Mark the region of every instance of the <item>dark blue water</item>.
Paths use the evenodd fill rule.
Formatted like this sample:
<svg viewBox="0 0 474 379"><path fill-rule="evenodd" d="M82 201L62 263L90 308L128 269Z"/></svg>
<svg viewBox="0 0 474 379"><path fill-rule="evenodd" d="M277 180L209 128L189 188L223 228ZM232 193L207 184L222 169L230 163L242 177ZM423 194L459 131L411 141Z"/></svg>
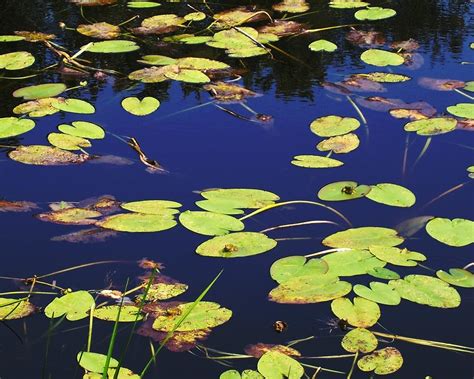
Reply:
<svg viewBox="0 0 474 379"><path fill-rule="evenodd" d="M333 181L350 180L366 183L394 182L408 187L417 195L417 204L409 209L387 207L364 199L334 205L357 226L393 226L408 218L425 214L449 218L473 218L472 186L467 185L422 210L423 205L447 189L467 181L466 168L472 164L472 147L472 133L460 130L433 138L430 148L415 168L411 167L427 139L411 135L407 175L401 175L405 143L404 120L395 119L386 113L363 109L370 133L368 137L362 127L357 131L362 145L354 152L336 157L346 163L340 168L321 170L300 169L289 164L295 154L317 154L314 147L320 140L309 131L309 123L316 118L330 114L358 117L345 97L328 92L319 85L322 80L337 82L349 74L374 71L359 60L361 49L344 40L346 29L317 35L337 43L340 49L332 54L311 53L306 47L312 38L297 37L277 45L307 63L309 68L277 53L274 61L267 57L244 60L248 70L239 83L263 95L247 102L256 111L274 116L271 126L240 120L210 105L171 116L165 116L212 100L200 86L170 82L148 86L113 77L101 82L88 77L89 86L69 94L93 103L98 111L89 116L62 113L38 119L36 128L19 139L22 144L47 144L46 136L60 124L81 120L94 121L115 134L135 137L149 157L157 160L169 170L169 175L150 174L127 145L111 136L94 143L90 152L101 155L111 154L130 159L134 164L125 166L90 164L62 167L25 166L0 155L1 198L32 201L46 209L49 201L76 201L109 193L120 200L167 199L181 202L185 209L193 209L200 196L193 191L217 187L261 188L274 192L284 200L315 200L320 187ZM228 323L215 329L204 345L220 350L238 353L250 342L281 343L315 334L319 338L299 346L306 356L342 354L340 330L329 331L327 323L333 317L328 303L296 306L268 302L266 296L275 285L268 273L271 263L287 255L302 255L323 250L321 239L340 229L333 225L319 225L269 232L272 238L303 237L307 239L282 241L271 252L250 258L226 260L201 257L193 252L196 246L207 239L178 226L165 232L146 234L121 234L100 244L78 244L50 241L53 237L81 229L41 222L30 213L0 213L1 276L26 277L98 260L122 260L130 263L92 267L55 277L58 285L75 289L103 288L111 283L121 290L128 277L134 284L141 271L134 262L145 256L166 265L165 273L190 285L190 289L182 298L191 302L221 269L225 271L207 298L233 310L234 315ZM469 100L454 92L439 92L419 87L416 79L424 76L468 81L474 79L472 65L459 63L474 60L469 44L474 41L473 6L465 1L389 1L376 3L397 9L398 17L371 26L384 32L388 41L416 38L425 63L418 71L398 67L392 71L414 77L403 84L387 84L385 94L364 93L360 96L379 95L411 102L425 100L443 114L447 106ZM404 301L397 307L382 306L381 324L392 333L467 345L472 343L473 290L459 288L463 301L458 309L446 310L427 307ZM61 31L57 25L60 20L71 26L82 23L78 8L60 1L7 1L1 12L0 34L9 34L16 30L36 30L58 34L58 42L73 50L90 40L72 31ZM41 378L45 351L45 331L49 322L41 313L26 319L7 323L21 336L22 343L5 327L0 326L0 379ZM406 362L395 378L472 378L474 368L470 356L395 341ZM86 321L63 324L51 340L47 371L51 378L81 377L74 357L87 341ZM149 377L172 378L217 378L226 367L190 354L163 352ZM139 52L106 57L83 55L100 67L109 67L127 73L140 67L135 60L146 53L180 56L202 56L240 65L215 49L197 47L164 49L148 45ZM427 256L427 265L435 270L462 267L472 261L472 247L452 248L435 241L422 230L404 245ZM323 209L303 205L271 211L246 222L246 230L257 231L275 225L317 219L335 220L333 215ZM11 116L11 109L20 102L9 94L19 87L61 78L55 73L20 81L0 80L0 117ZM161 108L151 116L139 118L122 111L120 101L127 96L153 96L161 100ZM353 22L352 11L324 11L301 19L316 28ZM147 339L136 336L124 365L139 372L150 356ZM119 23L136 12L114 7L85 10L89 19ZM34 68L45 67L56 59L40 45L0 44L1 53L24 48L37 56ZM96 321L93 350L105 353L112 324ZM352 359L306 362L348 372ZM276 334L271 326L275 320L284 320L290 325L286 333ZM188 13L184 4L168 4L170 12ZM1 291L18 290L15 282L1 281ZM240 369L255 367L256 360L244 360L234 366ZM421 268L399 271L431 275ZM327 9L325 2L314 1L313 8ZM353 377L368 378L371 374L356 372ZM46 305L46 298L38 298L37 304ZM140 11L147 17L157 11ZM119 338L128 336L125 329ZM232 109L243 112L236 104Z"/></svg>

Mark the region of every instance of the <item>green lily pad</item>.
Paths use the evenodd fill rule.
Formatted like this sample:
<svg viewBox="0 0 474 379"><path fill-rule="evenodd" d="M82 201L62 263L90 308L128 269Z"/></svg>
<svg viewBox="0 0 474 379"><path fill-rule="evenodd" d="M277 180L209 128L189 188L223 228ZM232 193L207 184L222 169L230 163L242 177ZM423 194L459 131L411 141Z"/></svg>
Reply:
<svg viewBox="0 0 474 379"><path fill-rule="evenodd" d="M35 306L28 301L20 299L4 298L0 298L0 321L4 321L8 320L19 319L26 317L32 314L36 310Z"/></svg>
<svg viewBox="0 0 474 379"><path fill-rule="evenodd" d="M377 82L384 83L398 83L407 81L412 79L408 76L399 74L380 72L371 72L373 73L362 74L358 74L354 75L354 76L366 79Z"/></svg>
<svg viewBox="0 0 474 379"><path fill-rule="evenodd" d="M215 60L208 59L204 58L194 57L183 57L185 58L180 58L176 60L175 64L181 69L187 69L204 71L211 70L217 70L228 69L230 66L226 63Z"/></svg>
<svg viewBox="0 0 474 379"><path fill-rule="evenodd" d="M471 167L470 165L467 169L468 175L469 178L474 179L474 165L473 165Z"/></svg>
<svg viewBox="0 0 474 379"><path fill-rule="evenodd" d="M395 290L393 287L385 283L375 282L370 282L370 288L363 285L358 284L353 287L354 293L363 298L367 299L380 304L389 305L397 305L401 302L401 298L399 294Z"/></svg>
<svg viewBox="0 0 474 379"><path fill-rule="evenodd" d="M170 299L178 296L183 293L187 291L188 287L186 284L180 283L157 283L151 285L148 291L146 298L149 301L158 301Z"/></svg>
<svg viewBox="0 0 474 379"><path fill-rule="evenodd" d="M201 21L205 19L206 18L206 14L202 12L193 12L186 14L184 17L185 20L190 21Z"/></svg>
<svg viewBox="0 0 474 379"><path fill-rule="evenodd" d="M306 277L316 277L325 274L329 268L327 263L320 259L312 259L308 260L303 256L289 256L278 260L273 263L270 269L270 276L276 281L281 284L290 279Z"/></svg>
<svg viewBox="0 0 474 379"><path fill-rule="evenodd" d="M385 375L393 373L397 371L402 367L403 363L403 358L400 352L396 348L390 347L378 350L369 355L362 357L357 363L360 370L368 372L373 371L378 375Z"/></svg>
<svg viewBox="0 0 474 379"><path fill-rule="evenodd" d="M454 308L459 306L461 301L459 293L447 283L440 279L429 276L421 275L409 275L403 278L405 279L391 280L389 283L400 295L404 299L420 304L427 305L432 307L447 308Z"/></svg>
<svg viewBox="0 0 474 379"><path fill-rule="evenodd" d="M35 121L27 119L22 119L15 117L4 117L0 119L0 139L4 138L8 138L20 135L25 133L31 130L35 127Z"/></svg>
<svg viewBox="0 0 474 379"><path fill-rule="evenodd" d="M223 324L229 320L232 316L232 311L217 304L218 303L202 301L196 305L176 330L178 332L184 332L212 328ZM189 308L193 306L193 303L184 303L170 309L166 315L161 315L156 318L153 323L153 329L164 332L168 332L173 331L177 322L181 317L183 313L186 313Z"/></svg>
<svg viewBox="0 0 474 379"><path fill-rule="evenodd" d="M0 69L11 70L19 70L31 66L35 61L35 57L28 52L24 51L20 51L14 52L4 54L0 54Z"/></svg>
<svg viewBox="0 0 474 379"><path fill-rule="evenodd" d="M153 97L145 97L141 100L136 97L129 97L122 100L121 104L124 110L136 116L145 116L150 114L154 112L159 108L160 104L159 100Z"/></svg>
<svg viewBox="0 0 474 379"><path fill-rule="evenodd" d="M206 83L210 82L210 78L205 74L199 70L185 69L179 69L175 70L171 70L164 73L165 77L169 79L191 83Z"/></svg>
<svg viewBox="0 0 474 379"><path fill-rule="evenodd" d="M365 185L360 185L356 182L350 181L341 181L332 183L331 183L323 187L319 190L318 195L319 199L326 201L342 201L356 199L361 198L367 195L370 191L372 187Z"/></svg>
<svg viewBox="0 0 474 379"><path fill-rule="evenodd" d="M279 196L271 192L258 189L236 188L224 188L220 189L214 189L201 192L201 196L209 200L215 200L232 202L234 204L232 207L256 209L273 204L281 198ZM240 205L234 205L238 203Z"/></svg>
<svg viewBox="0 0 474 379"><path fill-rule="evenodd" d="M331 158L321 156L313 155L296 155L291 162L295 166L307 168L330 168L339 167L343 165L344 163L338 160Z"/></svg>
<svg viewBox="0 0 474 379"><path fill-rule="evenodd" d="M469 82L465 82L465 86L462 88L467 91L474 92L474 81L467 81Z"/></svg>
<svg viewBox="0 0 474 379"><path fill-rule="evenodd" d="M402 65L406 60L399 54L378 49L370 49L363 52L360 57L362 61L368 64L381 67L390 66L397 66Z"/></svg>
<svg viewBox="0 0 474 379"><path fill-rule="evenodd" d="M320 39L320 40L313 41L308 47L310 50L315 51L320 51L333 52L337 50L337 45L330 41L324 39Z"/></svg>
<svg viewBox="0 0 474 379"><path fill-rule="evenodd" d="M322 243L326 246L337 248L366 249L371 246L396 246L400 244L405 240L402 237L398 236L396 231L392 229L380 227L361 227L359 228L353 228L332 234L324 239Z"/></svg>
<svg viewBox="0 0 474 379"><path fill-rule="evenodd" d="M258 371L263 375L265 379L300 379L304 374L304 369L298 361L284 354L277 351L269 351L260 358L257 364Z"/></svg>
<svg viewBox="0 0 474 379"><path fill-rule="evenodd" d="M331 137L322 141L316 146L319 151L331 151L338 154L344 153L348 153L354 150L358 147L360 143L359 139L357 135L352 133L348 133L348 134L340 136Z"/></svg>
<svg viewBox="0 0 474 379"><path fill-rule="evenodd" d="M92 372L98 373L102 373L106 364L107 356L102 354L91 352L86 352L85 351L77 353L77 360L80 366L86 370ZM110 357L109 366L110 368L114 368L119 366L119 362L114 358Z"/></svg>
<svg viewBox="0 0 474 379"><path fill-rule="evenodd" d="M440 279L452 285L467 288L474 288L474 276L471 272L464 269L455 268L451 268L447 274L444 270L439 270L435 273Z"/></svg>
<svg viewBox="0 0 474 379"><path fill-rule="evenodd" d="M244 212L241 208L243 203L238 200L232 199L213 199L207 200L197 201L195 204L202 209L211 212L224 214L233 215L243 214Z"/></svg>
<svg viewBox="0 0 474 379"><path fill-rule="evenodd" d="M95 113L95 109L93 105L83 100L77 99L71 99L73 98L66 99L56 98L56 100L50 104L55 108L66 112L82 114L91 114Z"/></svg>
<svg viewBox="0 0 474 379"><path fill-rule="evenodd" d="M66 124L62 124L58 126L58 130L66 134L73 136L90 139L101 139L105 138L105 132L103 128L98 125L91 122L81 121L75 121L70 125Z"/></svg>
<svg viewBox="0 0 474 379"><path fill-rule="evenodd" d="M0 35L0 42L15 42L20 41L25 39L25 37L16 35Z"/></svg>
<svg viewBox="0 0 474 379"><path fill-rule="evenodd" d="M379 279L384 279L389 280L396 279L400 279L400 275L397 273L389 269L382 267L377 267L367 271L367 274Z"/></svg>
<svg viewBox="0 0 474 379"><path fill-rule="evenodd" d="M394 10L389 8L375 7L367 7L366 9L360 10L355 13L354 17L358 20L362 21L367 20L378 20L390 18L396 15L398 13Z"/></svg>
<svg viewBox="0 0 474 379"><path fill-rule="evenodd" d="M474 119L474 104L470 103L459 103L455 105L447 107L447 111L451 114L452 114L458 117L466 118L470 119Z"/></svg>
<svg viewBox="0 0 474 379"><path fill-rule="evenodd" d="M378 246L370 246L369 249L371 253L379 259L386 262L390 263L394 265L410 267L415 267L418 263L426 260L426 256L418 252L410 251L406 248L402 249L394 247Z"/></svg>
<svg viewBox="0 0 474 379"><path fill-rule="evenodd" d="M435 218L426 223L426 231L430 236L438 241L450 246L457 247L462 247L474 243L474 221L459 218L451 220L446 218Z"/></svg>
<svg viewBox="0 0 474 379"><path fill-rule="evenodd" d="M95 303L94 299L91 294L86 291L75 291L54 299L51 303L48 304L44 310L45 314L48 318L57 318L66 315L66 319L70 321L77 321L86 318L91 308Z"/></svg>
<svg viewBox="0 0 474 379"><path fill-rule="evenodd" d="M411 132L415 131L418 135L427 136L437 135L447 133L454 130L456 128L457 122L454 118L442 117L433 118L418 120L407 123L404 127L405 131Z"/></svg>
<svg viewBox="0 0 474 379"><path fill-rule="evenodd" d="M103 306L95 309L93 313L94 317L105 321L110 321L115 322L118 316L118 322L133 322L138 321L143 319L143 314L140 313L140 309L134 305L111 305L109 306ZM120 316L118 314L120 308Z"/></svg>
<svg viewBox="0 0 474 379"><path fill-rule="evenodd" d="M264 378L259 372L252 370L244 370L241 375L238 371L234 370L229 370L222 373L219 377L219 379L264 379Z"/></svg>
<svg viewBox="0 0 474 379"><path fill-rule="evenodd" d="M349 0L333 0L329 2L329 7L339 9L348 9L365 7L369 5L369 3L361 1Z"/></svg>
<svg viewBox="0 0 474 379"><path fill-rule="evenodd" d="M108 41L93 42L87 49L86 52L99 53L120 53L131 52L139 49L140 47L135 42L126 40L110 40ZM82 46L81 49L85 48L85 46Z"/></svg>
<svg viewBox="0 0 474 379"><path fill-rule="evenodd" d="M61 149L68 150L82 150L82 148L86 148L91 147L91 142L83 138L61 133L50 133L48 136L48 140L52 145Z"/></svg>
<svg viewBox="0 0 474 379"><path fill-rule="evenodd" d="M106 218L98 223L96 224L103 228L115 230L116 231L137 233L154 232L158 232L173 228L178 223L170 216L166 216L150 214L132 213L127 213L125 214L117 214Z"/></svg>
<svg viewBox="0 0 474 379"><path fill-rule="evenodd" d="M116 376L116 368L109 368L108 372L107 373L107 379L140 379L140 376L138 374L134 374L132 370L126 368L120 367L119 370L118 374ZM89 372L85 374L82 378L83 379L102 379L103 375L102 371L100 372Z"/></svg>
<svg viewBox="0 0 474 379"><path fill-rule="evenodd" d="M160 6L161 4L156 2L150 1L130 1L127 3L127 7L132 8L136 8L140 9L145 8L152 8Z"/></svg>
<svg viewBox="0 0 474 379"><path fill-rule="evenodd" d="M368 250L349 250L347 251L343 251L327 254L322 258L329 266L328 274L335 276L348 276L363 275L374 268L383 267L387 264L386 263L373 256Z"/></svg>
<svg viewBox="0 0 474 379"><path fill-rule="evenodd" d="M62 83L49 83L47 84L43 84L25 87L15 90L12 95L17 98L22 98L25 100L33 100L43 98L54 97L60 94L66 90L66 85Z"/></svg>
<svg viewBox="0 0 474 379"><path fill-rule="evenodd" d="M196 233L211 236L218 236L227 234L230 232L237 232L243 230L245 226L241 221L231 216L222 214L200 211L187 211L180 214L179 220L184 227Z"/></svg>
<svg viewBox="0 0 474 379"><path fill-rule="evenodd" d="M215 237L203 243L196 248L196 253L204 256L230 258L243 257L255 255L264 253L272 249L277 245L276 241L266 236L265 234L253 232L238 232L216 237Z"/></svg>
<svg viewBox="0 0 474 379"><path fill-rule="evenodd" d="M31 117L42 117L48 115L54 114L60 111L52 105L57 102L57 98L45 98L26 102L18 105L13 109L13 113L18 114L27 114Z"/></svg>
<svg viewBox="0 0 474 379"><path fill-rule="evenodd" d="M389 206L400 207L410 207L414 205L416 201L415 195L408 189L402 186L390 183L379 183L381 184L372 185L370 192L365 196L369 199L378 203L384 204Z"/></svg>
<svg viewBox="0 0 474 379"><path fill-rule="evenodd" d="M75 164L83 163L89 160L90 156L83 154L77 154L54 147L50 146L34 145L27 146L18 146L16 149L9 152L8 157L13 160L25 164L47 166L53 166Z"/></svg>
<svg viewBox="0 0 474 379"><path fill-rule="evenodd" d="M145 214L166 216L175 214L180 212L179 210L174 208L179 208L183 205L175 201L163 200L143 200L141 201L128 202L121 204L121 207L132 212Z"/></svg>
<svg viewBox="0 0 474 379"><path fill-rule="evenodd" d="M357 328L348 332L343 338L341 342L342 347L347 351L353 353L360 352L365 353L369 353L375 350L378 345L378 341L374 334L368 330L363 328Z"/></svg>
<svg viewBox="0 0 474 379"><path fill-rule="evenodd" d="M373 326L379 320L381 313L378 304L372 301L359 297L354 297L353 303L347 298L339 298L332 301L331 306L332 311L339 319L344 320L349 324L356 327L363 328Z"/></svg>
<svg viewBox="0 0 474 379"><path fill-rule="evenodd" d="M344 117L333 115L329 115L331 116L326 116L315 119L310 125L310 128L313 133L321 137L331 137L343 135L351 132L359 128L360 123L357 119L349 117Z"/></svg>

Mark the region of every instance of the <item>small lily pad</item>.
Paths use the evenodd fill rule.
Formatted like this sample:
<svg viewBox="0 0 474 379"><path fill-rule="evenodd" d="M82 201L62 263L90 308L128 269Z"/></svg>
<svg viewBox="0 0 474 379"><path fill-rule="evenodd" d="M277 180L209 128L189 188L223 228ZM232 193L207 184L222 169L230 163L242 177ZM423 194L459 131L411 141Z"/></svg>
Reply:
<svg viewBox="0 0 474 379"><path fill-rule="evenodd" d="M108 217L96 224L103 228L124 232L140 233L149 232L158 232L173 228L178 223L170 216L165 216L149 214L133 213L129 213L125 214L119 214Z"/></svg>
<svg viewBox="0 0 474 379"><path fill-rule="evenodd" d="M0 139L14 137L25 133L31 130L35 127L35 121L27 119L22 119L15 117L4 117L0 119Z"/></svg>
<svg viewBox="0 0 474 379"><path fill-rule="evenodd" d="M353 292L359 296L377 303L385 305L397 305L400 303L401 299L400 295L395 290L395 289L387 284L378 282L370 282L370 288L363 285L358 284L353 287Z"/></svg>
<svg viewBox="0 0 474 379"><path fill-rule="evenodd" d="M407 123L404 127L405 131L411 132L415 131L419 135L426 136L430 136L442 134L452 131L456 128L457 122L454 118L442 117L431 118L418 120Z"/></svg>
<svg viewBox="0 0 474 379"><path fill-rule="evenodd" d="M78 26L76 30L80 33L87 36L100 39L105 39L110 40L118 37L121 32L120 27L110 24L106 22L97 22L99 23L87 24L83 24Z"/></svg>
<svg viewBox="0 0 474 379"><path fill-rule="evenodd" d="M42 117L48 115L54 114L60 111L52 105L57 102L57 98L45 98L26 102L18 105L13 109L13 113L18 114L27 114L31 117Z"/></svg>
<svg viewBox="0 0 474 379"><path fill-rule="evenodd" d="M200 255L212 257L234 258L250 256L264 253L272 249L277 245L276 241L268 237L264 233L248 232L238 232L216 237L203 243L197 247L196 252Z"/></svg>
<svg viewBox="0 0 474 379"><path fill-rule="evenodd" d="M257 364L258 371L267 379L282 379L286 378L291 379L300 379L304 374L304 369L298 361L278 351L269 351L260 358Z"/></svg>
<svg viewBox="0 0 474 379"><path fill-rule="evenodd" d="M8 320L19 319L26 317L32 314L36 309L36 307L28 301L22 299L4 298L0 298L0 321L4 321Z"/></svg>
<svg viewBox="0 0 474 379"><path fill-rule="evenodd" d="M242 202L238 200L234 199L211 199L209 200L205 200L197 201L195 204L202 209L211 212L232 215L244 214L244 210L238 208L242 208Z"/></svg>
<svg viewBox="0 0 474 379"><path fill-rule="evenodd" d="M359 139L357 135L353 133L350 133L340 136L331 137L318 143L317 148L320 151L331 151L338 154L344 153L348 153L354 150L358 147L360 143Z"/></svg>
<svg viewBox="0 0 474 379"><path fill-rule="evenodd" d="M67 124L62 124L58 126L58 130L66 134L73 136L90 139L101 139L105 138L105 132L103 128L96 124L90 122L82 121L72 121L72 126Z"/></svg>
<svg viewBox="0 0 474 379"><path fill-rule="evenodd" d="M367 195L370 191L371 187L367 185L360 185L356 182L350 181L342 181L331 183L321 188L318 193L319 198L324 201L342 201L356 199L361 198Z"/></svg>
<svg viewBox="0 0 474 379"><path fill-rule="evenodd" d="M402 237L398 236L396 231L392 229L380 227L360 227L358 228L354 228L335 233L325 238L322 243L326 246L338 248L364 249L373 246L396 246L400 244L405 240Z"/></svg>
<svg viewBox="0 0 474 379"><path fill-rule="evenodd" d="M369 5L369 3L367 2L351 0L331 0L329 3L329 7L339 9L348 9L365 7Z"/></svg>
<svg viewBox="0 0 474 379"><path fill-rule="evenodd" d="M91 372L100 373L103 371L107 361L107 356L102 354L91 352L86 352L85 351L77 353L77 360L80 366L86 370ZM110 357L109 366L110 368L114 368L119 366L119 362L114 358Z"/></svg>
<svg viewBox="0 0 474 379"><path fill-rule="evenodd" d="M52 145L61 149L68 150L81 150L85 148L91 147L91 142L83 138L61 133L50 133L48 136L48 140Z"/></svg>
<svg viewBox="0 0 474 379"><path fill-rule="evenodd" d="M71 99L73 98L65 99L58 98L50 104L55 108L66 112L82 114L91 114L95 113L95 109L93 105L83 100L77 99Z"/></svg>
<svg viewBox="0 0 474 379"><path fill-rule="evenodd" d="M154 112L159 108L160 104L159 100L153 97L145 97L141 100L136 97L129 97L122 100L121 104L124 109L128 112L136 116L145 116L150 114Z"/></svg>
<svg viewBox="0 0 474 379"><path fill-rule="evenodd" d="M410 207L414 205L416 201L415 195L408 189L402 186L390 183L381 183L376 185L372 185L370 192L365 196L369 199L378 203L396 207Z"/></svg>
<svg viewBox="0 0 474 379"><path fill-rule="evenodd" d="M369 246L369 251L380 260L390 263L394 265L409 267L415 267L418 263L426 260L426 256L418 252L410 251L406 248L402 249L394 247L380 246Z"/></svg>
<svg viewBox="0 0 474 379"><path fill-rule="evenodd" d="M316 277L320 275L324 275L329 269L328 265L324 260L318 259L312 259L308 260L303 256L289 256L278 260L273 263L270 269L270 276L276 281L281 284L290 279L306 277Z"/></svg>
<svg viewBox="0 0 474 379"><path fill-rule="evenodd" d="M368 64L381 67L390 66L397 66L402 65L405 61L404 57L396 53L378 49L370 49L363 52L360 57L362 61Z"/></svg>
<svg viewBox="0 0 474 379"><path fill-rule="evenodd" d="M73 208L65 208L43 213L38 214L36 217L42 221L54 223L64 225L89 225L94 224L98 221L94 219L102 216L102 214L95 210L90 209L71 207Z"/></svg>
<svg viewBox="0 0 474 379"><path fill-rule="evenodd" d="M13 70L19 70L31 66L35 61L35 57L31 53L24 51L20 51L14 52L4 54L0 54L0 69Z"/></svg>
<svg viewBox="0 0 474 379"><path fill-rule="evenodd" d="M355 297L352 303L348 298L339 298L332 301L331 306L332 311L339 319L344 320L349 324L356 327L364 328L372 326L377 322L381 315L380 308L377 303L360 297Z"/></svg>
<svg viewBox="0 0 474 379"><path fill-rule="evenodd" d="M474 276L471 272L464 269L456 268L451 268L448 273L442 270L438 270L436 273L437 277L446 282L452 285L467 288L474 288Z"/></svg>
<svg viewBox="0 0 474 379"><path fill-rule="evenodd" d="M451 114L452 114L458 117L466 118L470 119L474 119L474 104L470 103L459 103L455 105L447 107L447 111Z"/></svg>
<svg viewBox="0 0 474 379"><path fill-rule="evenodd" d="M451 220L446 218L435 218L426 223L426 231L430 236L438 241L450 246L457 247L462 247L474 243L474 221L459 218Z"/></svg>
<svg viewBox="0 0 474 379"><path fill-rule="evenodd" d="M373 371L378 375L385 375L393 373L397 371L402 367L403 363L403 358L400 352L396 348L390 347L378 350L369 355L362 357L357 363L360 370L368 372Z"/></svg>
<svg viewBox="0 0 474 379"><path fill-rule="evenodd" d="M219 379L264 379L264 378L259 372L252 370L244 370L241 374L236 370L227 370L219 376Z"/></svg>
<svg viewBox="0 0 474 379"><path fill-rule="evenodd" d="M384 279L389 280L396 279L400 279L400 275L397 273L391 270L384 267L376 267L366 272L368 273L367 274L379 279Z"/></svg>
<svg viewBox="0 0 474 379"><path fill-rule="evenodd" d="M15 42L23 40L25 40L25 37L16 35L0 35L0 42Z"/></svg>
<svg viewBox="0 0 474 379"><path fill-rule="evenodd" d="M12 95L17 98L22 98L25 100L33 100L43 98L54 97L60 94L66 90L66 85L62 83L46 83L48 84L43 84L25 87L15 90Z"/></svg>
<svg viewBox="0 0 474 379"><path fill-rule="evenodd" d="M160 6L161 4L157 2L151 1L130 1L127 3L127 7L132 8L136 8L140 9L147 8L152 8Z"/></svg>
<svg viewBox="0 0 474 379"><path fill-rule="evenodd" d="M206 14L202 12L193 12L186 14L184 17L185 20L190 21L201 21L205 19L206 18Z"/></svg>
<svg viewBox="0 0 474 379"><path fill-rule="evenodd" d="M312 155L296 155L291 162L295 166L307 168L331 168L343 166L343 162L332 158L320 156Z"/></svg>
<svg viewBox="0 0 474 379"><path fill-rule="evenodd" d="M54 147L50 146L34 145L30 145L26 146L18 146L16 149L9 152L8 157L13 160L25 164L47 166L53 166L75 164L83 163L89 160L90 156L83 154L77 154Z"/></svg>
<svg viewBox="0 0 474 379"><path fill-rule="evenodd" d="M227 234L230 232L237 232L244 229L244 224L236 218L228 215L201 211L185 211L179 215L179 220L184 227L196 233L211 236L218 236Z"/></svg>
<svg viewBox="0 0 474 379"><path fill-rule="evenodd" d="M378 20L390 18L396 15L398 13L394 10L389 8L375 7L367 7L366 9L360 10L355 13L354 17L358 20L362 21L367 20L373 21L374 20Z"/></svg>
<svg viewBox="0 0 474 379"><path fill-rule="evenodd" d="M131 52L139 49L140 47L135 42L126 40L108 40L110 41L93 42L86 50L87 52L98 53L120 53ZM85 46L82 46L81 49L85 48Z"/></svg>
<svg viewBox="0 0 474 379"><path fill-rule="evenodd" d="M341 342L342 347L348 352L357 353L355 352L369 353L375 350L378 345L378 341L374 334L368 330L363 328L357 328L348 332L343 338Z"/></svg>
<svg viewBox="0 0 474 379"><path fill-rule="evenodd" d="M221 201L222 200L232 202L233 207L255 209L267 206L273 204L280 199L278 195L268 191L258 189L236 188L222 188L218 189L206 190L200 193L205 198L212 201L217 200ZM239 202L239 206L235 205Z"/></svg>
<svg viewBox="0 0 474 379"><path fill-rule="evenodd" d="M313 133L321 137L331 137L343 135L351 132L359 128L360 123L357 119L349 117L344 117L331 115L318 118L310 124L310 128Z"/></svg>
<svg viewBox="0 0 474 379"><path fill-rule="evenodd" d="M46 307L44 311L46 316L49 318L58 318L64 315L70 321L76 321L88 317L88 313L93 305L95 304L94 298L86 291L77 291L75 292L67 293L66 295L56 298L50 303Z"/></svg>
<svg viewBox="0 0 474 379"><path fill-rule="evenodd" d="M143 319L143 314L140 313L140 309L134 305L112 305L108 306L104 306L94 309L93 317L106 321L110 321L115 322L118 316L118 322L132 322L139 321ZM120 316L118 314L120 308Z"/></svg>
<svg viewBox="0 0 474 379"><path fill-rule="evenodd" d="M320 39L320 40L313 41L308 47L310 50L318 52L319 51L333 52L337 50L337 45L330 41L324 39Z"/></svg>
<svg viewBox="0 0 474 379"><path fill-rule="evenodd" d="M158 215L165 216L174 214L179 213L179 210L174 208L179 208L183 205L175 201L165 200L144 200L140 201L128 202L121 204L121 207L132 212L145 214Z"/></svg>

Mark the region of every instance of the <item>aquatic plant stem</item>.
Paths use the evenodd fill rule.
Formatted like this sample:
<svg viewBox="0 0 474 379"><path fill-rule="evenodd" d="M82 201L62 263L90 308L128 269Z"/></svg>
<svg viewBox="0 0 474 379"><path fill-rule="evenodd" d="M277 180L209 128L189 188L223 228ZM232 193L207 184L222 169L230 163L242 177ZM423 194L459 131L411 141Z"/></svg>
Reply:
<svg viewBox="0 0 474 379"><path fill-rule="evenodd" d="M296 227L301 226L317 224L326 224L339 225L338 223L330 221L324 220L310 220L312 221L307 221L296 223L279 225L274 227L267 228L260 231L260 233L264 233L275 230L286 228Z"/></svg>
<svg viewBox="0 0 474 379"><path fill-rule="evenodd" d="M320 366L316 366L303 363L299 363L304 367L306 367L319 370L322 371L329 372L331 373L345 375L346 373L342 371L335 370L324 368Z"/></svg>
<svg viewBox="0 0 474 379"><path fill-rule="evenodd" d="M412 167L412 170L414 170L414 169L418 163L424 155L428 149L431 143L432 139L432 137L428 137L423 148L418 156L415 161Z"/></svg>
<svg viewBox="0 0 474 379"><path fill-rule="evenodd" d="M95 308L95 304L94 302L91 306L90 310L89 319L89 328L88 333L87 346L86 351L89 352L90 352L92 342L93 324L94 312Z"/></svg>
<svg viewBox="0 0 474 379"><path fill-rule="evenodd" d="M358 357L359 353L359 351L357 351L354 356L354 357L351 368L347 376L347 379L351 379Z"/></svg>
<svg viewBox="0 0 474 379"><path fill-rule="evenodd" d="M329 249L314 253L309 254L304 256L306 258L311 258L317 256L319 256L334 252L349 251L353 249L347 248L332 248L334 249Z"/></svg>
<svg viewBox="0 0 474 379"><path fill-rule="evenodd" d="M331 207L321 203L317 202L302 200L292 200L294 201L289 201L278 203L272 204L258 209L254 211L249 214L244 216L239 219L241 221L248 219L256 215L271 209L277 208L283 206L295 204L304 204L313 205L325 208L329 210L337 215L342 219L352 228L352 223L341 213L335 209Z"/></svg>
<svg viewBox="0 0 474 379"><path fill-rule="evenodd" d="M405 140L405 145L403 157L402 166L402 176L405 177L406 173L407 164L408 154L409 145L410 133L407 133Z"/></svg>
<svg viewBox="0 0 474 379"><path fill-rule="evenodd" d="M456 88L455 87L454 91L467 98L471 100L474 100L474 97L471 96L460 90Z"/></svg>
<svg viewBox="0 0 474 379"><path fill-rule="evenodd" d="M461 188L470 182L464 182L449 189L445 191L431 200L423 206L420 210L424 210L425 209L432 204L445 196Z"/></svg>
<svg viewBox="0 0 474 379"><path fill-rule="evenodd" d="M109 261L98 261L79 265L71 267L50 273L35 277L38 279L41 279L55 275L60 274L67 272L72 271L83 268L98 265L116 263L125 263L128 261L111 260L107 260Z"/></svg>

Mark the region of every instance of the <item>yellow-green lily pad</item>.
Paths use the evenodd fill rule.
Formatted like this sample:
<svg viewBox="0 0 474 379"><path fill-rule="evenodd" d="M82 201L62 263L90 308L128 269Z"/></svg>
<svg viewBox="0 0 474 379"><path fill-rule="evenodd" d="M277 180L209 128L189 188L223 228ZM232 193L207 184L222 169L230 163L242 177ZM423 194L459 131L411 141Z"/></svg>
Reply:
<svg viewBox="0 0 474 379"><path fill-rule="evenodd" d="M430 220L426 225L426 230L429 235L440 242L453 247L462 247L474 243L474 222L467 219L457 218L452 220L445 218L439 218L439 217Z"/></svg>

